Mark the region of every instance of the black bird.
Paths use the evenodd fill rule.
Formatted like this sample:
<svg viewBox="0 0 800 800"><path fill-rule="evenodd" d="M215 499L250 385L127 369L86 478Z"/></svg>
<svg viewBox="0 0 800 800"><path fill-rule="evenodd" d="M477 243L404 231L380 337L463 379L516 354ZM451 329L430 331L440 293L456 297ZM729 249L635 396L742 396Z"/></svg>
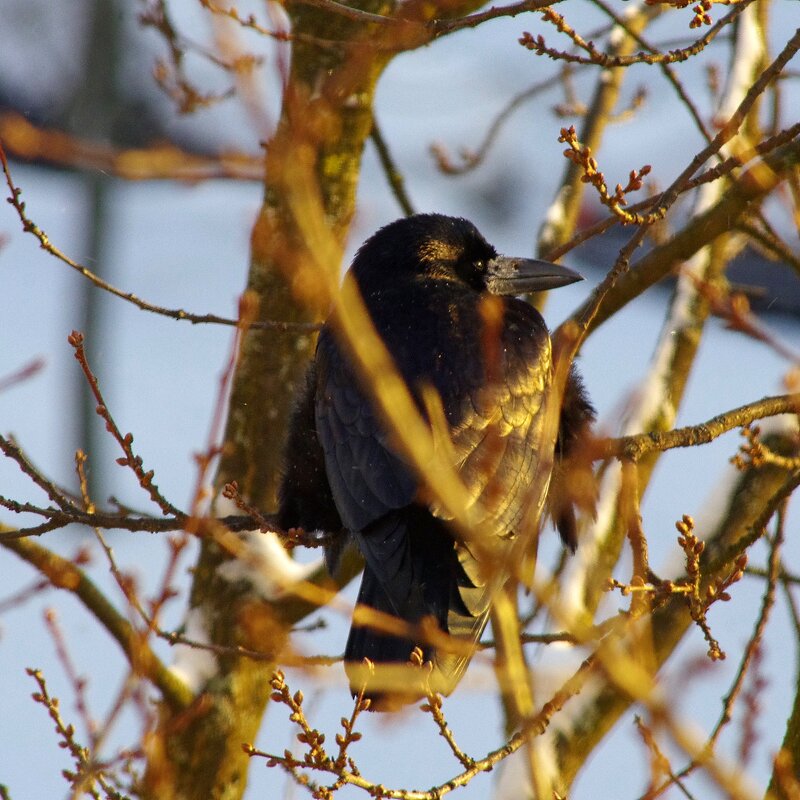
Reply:
<svg viewBox="0 0 800 800"><path fill-rule="evenodd" d="M365 241L350 267L375 327L424 417L423 387L433 387L438 393L452 444L453 462L472 499L485 508L481 531L501 547L526 532L519 529L531 503L540 509L550 477L553 442L544 441L545 401L551 389L552 367L549 334L542 317L531 305L513 295L556 288L581 279L574 271L548 262L501 257L468 220L423 213L391 223ZM326 552L329 569L335 569L342 548L351 537L366 560L358 602L417 627L426 618L433 618L439 630L468 644L455 651L433 646L420 627L405 629L409 636L388 634L366 625L352 625L345 652L345 664L354 694L365 682L364 657L377 665L406 665L415 645L434 666L429 678L432 689L449 694L469 663L468 647L475 644L488 619L492 594L503 575L493 580L481 565L479 547L460 538L441 511L425 501L417 475L396 450L368 389L363 388L330 319L323 327L305 387L290 424L285 471L279 494L279 525L341 533ZM590 426L595 415L574 369L566 387L555 453L560 486L550 489L549 508L567 546L576 548L574 503L579 501L563 474L564 464ZM414 699L423 693L407 672L394 672L413 686L366 690L376 708L388 708ZM491 342L485 304L491 295L499 306Z"/></svg>

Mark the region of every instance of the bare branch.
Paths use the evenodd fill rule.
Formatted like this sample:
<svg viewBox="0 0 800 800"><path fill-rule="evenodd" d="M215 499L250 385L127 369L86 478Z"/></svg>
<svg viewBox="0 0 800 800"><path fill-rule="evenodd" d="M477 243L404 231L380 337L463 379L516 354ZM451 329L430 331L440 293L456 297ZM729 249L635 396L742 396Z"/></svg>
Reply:
<svg viewBox="0 0 800 800"><path fill-rule="evenodd" d="M26 160L32 160L89 171L99 171L131 181L150 180L173 180L193 183L208 180L260 181L263 177L263 155L240 152L224 152L213 154L190 152L172 144L154 144L146 148L121 149L102 142L89 140L54 129L34 125L22 115L10 112L0 115L0 137L8 157Z"/></svg>
<svg viewBox="0 0 800 800"><path fill-rule="evenodd" d="M375 146L382 167L394 195L403 212L407 217L415 213L415 212L405 187L404 179L392 157L391 153L376 119L373 115L373 123L370 136Z"/></svg>
<svg viewBox="0 0 800 800"><path fill-rule="evenodd" d="M746 164L758 155L765 155L790 142L800 134L800 122L795 124L758 144L751 149L745 149L726 158L714 167L708 169L686 183L680 190L680 195L707 183L729 174L737 168ZM606 231L621 221L618 215L612 215L582 230L566 242L545 252L542 256L550 260L558 260L565 254L590 239ZM628 207L629 212L639 212L650 208L654 202L659 205L664 197L662 193L653 198L641 201Z"/></svg>
<svg viewBox="0 0 800 800"><path fill-rule="evenodd" d="M506 744L490 753L444 783L425 791L389 788L366 779L358 772L347 768L337 769L316 750L312 749L307 759L296 759L287 751L283 756L267 753L246 744L245 748L248 756L266 758L268 764L279 765L301 783L305 783L296 771L304 767L338 776L342 782L359 788L372 795L397 800L438 800L447 794L468 784L478 774L489 771L506 758L518 750L532 738L542 734L547 728L554 715L562 709L570 699L578 694L588 679L597 669L597 659L592 656L583 662L577 670L542 708L539 712L525 722L521 730L512 736ZM284 687L280 687L282 702L286 702ZM311 735L311 742L318 742L318 736Z"/></svg>
<svg viewBox="0 0 800 800"><path fill-rule="evenodd" d="M187 688L157 657L141 634L117 611L83 571L78 568L70 561L32 542L25 540L0 538L0 545L13 552L47 577L54 586L72 592L119 644L135 673L150 680L160 691L165 701L176 710L187 709L195 699ZM0 532L6 532L5 526L0 525Z"/></svg>
<svg viewBox="0 0 800 800"><path fill-rule="evenodd" d="M636 64L670 64L683 62L703 51L724 28L734 22L738 16L753 0L744 0L737 4L728 15L719 21L702 37L688 47L666 52L640 52L634 55L612 55L598 50L591 41L585 41L572 27L568 25L562 16L548 7L542 10L543 18L556 26L559 31L566 34L573 42L575 46L587 52L589 56L580 56L555 49L547 46L542 36L535 37L526 31L519 41L522 46L541 55L545 55L554 60L587 65L597 65L605 68L614 67L627 67Z"/></svg>
<svg viewBox="0 0 800 800"><path fill-rule="evenodd" d="M171 309L153 304L140 298L134 294L125 292L108 283L83 265L77 262L51 243L46 233L27 216L24 202L20 200L21 190L14 184L3 145L0 141L0 160L10 194L9 201L16 211L24 231L33 235L39 240L41 248L79 273L97 287L146 311L178 320L190 322L194 324L216 324L234 326L238 325L238 320L223 317L213 314L197 314L180 309ZM281 332L313 331L318 329L318 325L307 323L294 323L262 320L253 323L252 327Z"/></svg>
<svg viewBox="0 0 800 800"><path fill-rule="evenodd" d="M636 462L649 453L683 447L695 446L709 442L732 429L742 427L758 419L784 414L800 414L800 394L796 393L768 398L748 404L718 415L706 422L665 432L652 432L624 437L611 441L604 453L604 457L615 457Z"/></svg>

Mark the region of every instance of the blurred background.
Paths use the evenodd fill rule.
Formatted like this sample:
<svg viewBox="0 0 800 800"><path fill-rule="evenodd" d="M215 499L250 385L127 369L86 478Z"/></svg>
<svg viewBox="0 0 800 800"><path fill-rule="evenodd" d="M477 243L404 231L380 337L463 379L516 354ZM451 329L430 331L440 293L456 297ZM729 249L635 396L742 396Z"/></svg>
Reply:
<svg viewBox="0 0 800 800"><path fill-rule="evenodd" d="M142 21L157 5L121 0L85 0L56 4L35 0L3 0L0 36L0 133L28 214L55 246L111 284L161 306L234 317L248 269L250 231L262 198L259 159L280 113L281 74L289 46L261 38L184 0L170 3L173 25L198 47L188 50L182 66L206 94L204 104L158 66L169 59L163 36ZM232 344L232 328L194 325L146 313L100 290L38 247L5 203L0 211L0 380L35 364L31 377L0 390L0 432L13 435L35 465L58 484L76 488L74 451L88 452L91 495L140 509L147 503L96 415L66 337L80 329L109 406L122 429L134 433L137 450L166 496L181 507L189 503L198 474L193 456L205 449L220 376ZM565 167L557 130L570 122L569 103L586 99L595 76L576 68L570 80L576 98L566 97L549 64L516 44L523 30L541 31L538 17L496 20L395 58L379 82L376 116L415 209L466 216L504 253L530 256ZM29 699L35 687L24 668L42 668L67 720L75 717L70 684L41 618L54 607L96 716L103 718L125 672L125 661L92 618L66 592L38 591L23 603L3 604L39 579L28 566L0 550L0 779L15 800L66 795L61 769L70 766L43 709ZM704 143L689 116L655 70L629 68L619 105L632 111L621 115L596 155L611 183L625 182L629 171L650 163L654 185L667 186ZM648 291L597 331L584 346L579 362L605 434L614 435L648 368L663 325L670 285ZM782 393L797 362L713 319L708 323L677 424L691 424L766 395ZM706 447L672 451L662 458L642 509L655 572L669 574L680 567L673 522L688 513L702 521L741 441L734 431ZM730 682L755 616L763 584L749 579L736 586L732 603L715 606L709 620L729 660L704 664L705 642L693 630L666 671L665 682L681 683L689 670L703 671L680 696L680 710L707 731L719 715L719 686ZM363 718L357 757L364 773L385 785L426 788L459 771L430 722L412 711L393 717ZM747 768L759 787L767 782L794 691L797 663L785 601L780 597L761 662L760 726ZM800 349L800 279L790 268L746 249L730 278L746 287L765 327L796 353ZM169 142L199 157L238 152L249 156L246 176L126 181L103 167L103 154ZM635 797L647 786L646 755L629 714L580 775L572 798ZM505 740L489 661L477 659L464 684L444 708L462 749L477 757ZM565 258L588 279L549 297L545 317L553 328L586 298L611 265L628 234L618 230ZM367 143L348 255L376 228L402 214L371 142ZM341 668L332 667L315 676L289 673L292 688L303 688L315 726L332 733L350 701ZM157 535L110 532L118 562L136 575L144 592L159 584L166 548ZM45 544L70 557L83 545L94 551L91 575L115 602L122 598L88 532L69 529L47 536ZM322 626L298 635L298 648L308 653L340 654L349 622L333 611L320 611ZM476 150L504 107L528 91L509 114L482 162L461 176L440 170L433 145L458 164L461 149ZM685 86L702 86L713 68L723 83L731 68L724 44L676 67ZM302 796L283 774L253 761L247 798ZM10 459L0 460L0 495L40 502L44 499ZM291 745L292 729L278 708L269 708L257 746L279 753ZM683 45L695 38L684 16L673 12L647 30L651 40ZM260 58L244 83L202 54L226 49ZM771 34L781 47L784 32L800 22L800 3L772 3ZM778 193L766 209L775 228L799 251L790 206ZM495 773L480 776L459 794L480 799L500 791ZM799 553L797 509L789 509L785 563L796 564ZM136 741L137 719L122 715L108 749ZM282 10L255 2L238 6L281 27ZM608 19L589 3L580 7L582 29L602 28ZM796 63L793 80L785 82L784 109L800 109ZM183 620L185 597L169 604L165 624L178 627ZM550 653L542 671L559 683L561 655ZM584 226L603 216L591 198L582 212ZM66 133L64 158L55 138L36 139L40 130ZM555 534L543 542L543 560L558 558ZM188 587L194 554L181 558L182 584ZM4 510L0 521L13 526L34 523ZM734 758L740 743L733 734L723 739L723 750ZM713 96L700 90L705 119L713 118ZM673 228L690 210L685 203L674 210ZM763 562L765 549L757 545L750 563ZM700 779L700 796L718 796ZM547 91L529 91L550 77ZM159 641L160 652L170 661L169 646Z"/></svg>

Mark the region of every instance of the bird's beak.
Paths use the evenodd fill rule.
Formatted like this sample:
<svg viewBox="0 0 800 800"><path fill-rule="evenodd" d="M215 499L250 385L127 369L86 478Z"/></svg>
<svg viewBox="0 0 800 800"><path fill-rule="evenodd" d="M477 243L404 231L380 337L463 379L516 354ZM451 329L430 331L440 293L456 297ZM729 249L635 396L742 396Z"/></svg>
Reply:
<svg viewBox="0 0 800 800"><path fill-rule="evenodd" d="M565 286L584 279L578 272L564 266L540 260L498 256L490 261L487 266L486 287L489 292L498 295L513 295L544 291Z"/></svg>

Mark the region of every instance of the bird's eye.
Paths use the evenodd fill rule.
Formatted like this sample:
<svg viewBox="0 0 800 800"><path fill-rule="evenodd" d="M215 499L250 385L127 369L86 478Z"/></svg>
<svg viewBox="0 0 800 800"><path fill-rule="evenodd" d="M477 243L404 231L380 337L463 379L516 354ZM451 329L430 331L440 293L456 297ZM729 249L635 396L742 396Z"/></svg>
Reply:
<svg viewBox="0 0 800 800"><path fill-rule="evenodd" d="M474 267L479 271L483 271L485 268L485 261L481 260L476 260L474 263Z"/></svg>

